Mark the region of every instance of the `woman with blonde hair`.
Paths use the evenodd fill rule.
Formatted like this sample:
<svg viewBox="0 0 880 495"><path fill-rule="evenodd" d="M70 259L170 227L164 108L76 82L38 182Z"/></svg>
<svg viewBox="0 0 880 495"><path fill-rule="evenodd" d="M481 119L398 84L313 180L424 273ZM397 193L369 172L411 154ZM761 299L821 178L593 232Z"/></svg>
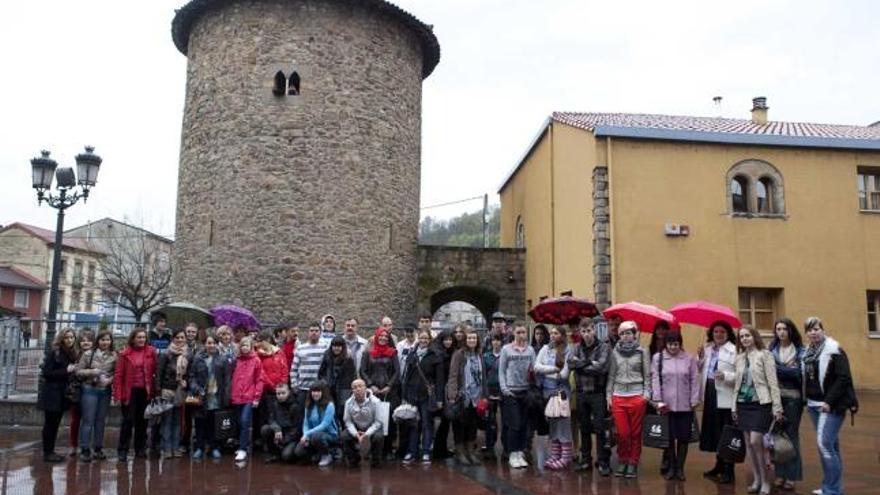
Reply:
<svg viewBox="0 0 880 495"><path fill-rule="evenodd" d="M747 462L755 480L748 489L748 493L759 493L766 495L771 491L769 464L764 451L763 436L769 429L773 418L781 422L784 418L777 378L775 359L771 353L765 349L760 333L751 326L746 325L738 331L738 352L735 363L736 370L734 386L735 400L733 404L732 414L734 421L746 434Z"/></svg>
<svg viewBox="0 0 880 495"><path fill-rule="evenodd" d="M71 377L75 371L77 359L76 336L72 328L65 328L56 334L50 352L46 355L42 365L41 376L37 405L44 413L44 423L42 429L42 446L44 462L60 462L64 459L55 452L55 445L60 424L64 414L70 407L71 403L67 395L67 391Z"/></svg>

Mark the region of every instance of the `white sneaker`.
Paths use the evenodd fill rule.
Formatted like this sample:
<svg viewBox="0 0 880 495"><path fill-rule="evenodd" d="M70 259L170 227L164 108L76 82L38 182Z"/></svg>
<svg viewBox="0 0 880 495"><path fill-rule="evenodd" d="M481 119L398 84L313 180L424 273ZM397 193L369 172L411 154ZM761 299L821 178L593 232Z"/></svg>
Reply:
<svg viewBox="0 0 880 495"><path fill-rule="evenodd" d="M520 454L519 452L511 452L509 455L508 462L510 467L515 469L520 467L519 463L518 458Z"/></svg>
<svg viewBox="0 0 880 495"><path fill-rule="evenodd" d="M822 489L820 488L812 491L812 494L815 495L822 495Z"/></svg>
<svg viewBox="0 0 880 495"><path fill-rule="evenodd" d="M525 468L529 467L529 462L525 459L525 455L523 452L519 452L518 456L519 468Z"/></svg>
<svg viewBox="0 0 880 495"><path fill-rule="evenodd" d="M241 462L246 460L247 458L247 452L244 450L237 450L235 454L234 461L237 462Z"/></svg>
<svg viewBox="0 0 880 495"><path fill-rule="evenodd" d="M325 467L330 465L333 461L332 456L328 454L321 456L319 463L319 467Z"/></svg>

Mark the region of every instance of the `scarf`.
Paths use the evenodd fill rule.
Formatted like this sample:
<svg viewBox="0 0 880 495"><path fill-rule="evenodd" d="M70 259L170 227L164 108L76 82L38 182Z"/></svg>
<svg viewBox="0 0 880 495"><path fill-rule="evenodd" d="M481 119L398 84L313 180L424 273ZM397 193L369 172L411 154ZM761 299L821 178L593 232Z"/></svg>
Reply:
<svg viewBox="0 0 880 495"><path fill-rule="evenodd" d="M175 366L177 381L181 382L185 379L188 363L186 356L188 352L188 348L186 344L178 345L172 342L168 347L167 350L170 354L177 356Z"/></svg>
<svg viewBox="0 0 880 495"><path fill-rule="evenodd" d="M466 362L464 367L465 383L465 392L471 404L475 406L480 397L482 389L482 376L479 356L472 353L465 353Z"/></svg>
<svg viewBox="0 0 880 495"><path fill-rule="evenodd" d="M616 351L624 357L629 357L635 354L640 349L639 342L635 341L628 343L624 343L621 339L616 345Z"/></svg>
<svg viewBox="0 0 880 495"><path fill-rule="evenodd" d="M827 343L827 338L824 338L818 346L811 345L806 348L803 359L805 364L811 365L817 361L821 355L825 347L826 341Z"/></svg>
<svg viewBox="0 0 880 495"><path fill-rule="evenodd" d="M381 327L376 329L374 335L373 344L370 350L370 356L375 359L380 358L389 358L395 355L396 349L389 344L381 345L379 337L382 334L388 335L388 331ZM390 340L390 335L387 339Z"/></svg>
<svg viewBox="0 0 880 495"><path fill-rule="evenodd" d="M429 349L429 347L418 347L416 350L416 355L419 361L421 361L427 353Z"/></svg>

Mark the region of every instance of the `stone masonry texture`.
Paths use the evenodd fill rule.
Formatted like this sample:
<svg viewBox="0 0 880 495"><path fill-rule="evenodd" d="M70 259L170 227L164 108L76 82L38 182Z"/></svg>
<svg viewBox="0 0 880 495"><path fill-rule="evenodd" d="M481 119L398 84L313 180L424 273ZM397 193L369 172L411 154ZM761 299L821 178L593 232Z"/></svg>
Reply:
<svg viewBox="0 0 880 495"><path fill-rule="evenodd" d="M266 321L318 319L324 313L376 321L386 313L397 321L414 319L417 289L417 238L419 214L422 48L415 34L401 23L361 2L289 0L224 2L202 14L192 25L189 41L186 91L180 158L173 288L175 299L206 306L227 303L244 305ZM288 78L294 69L301 77L301 95L277 97L272 94L273 77L280 69Z"/></svg>

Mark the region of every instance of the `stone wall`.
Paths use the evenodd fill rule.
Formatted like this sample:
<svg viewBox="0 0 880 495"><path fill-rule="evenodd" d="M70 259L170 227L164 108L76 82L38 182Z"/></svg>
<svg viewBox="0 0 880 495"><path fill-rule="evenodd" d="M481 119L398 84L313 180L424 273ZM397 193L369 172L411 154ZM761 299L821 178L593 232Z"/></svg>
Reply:
<svg viewBox="0 0 880 495"><path fill-rule="evenodd" d="M489 322L493 312L499 310L509 316L525 318L525 248L491 248L487 249L438 246L419 246L418 312L432 314L445 303L455 301L465 301L477 307Z"/></svg>
<svg viewBox="0 0 880 495"><path fill-rule="evenodd" d="M282 319L313 320L326 313L376 320L385 313L400 321L412 321L416 294L416 249L419 214L422 58L420 41L407 27L362 2L287 1L283 2L227 2L197 18L189 37L187 83L180 160L173 289L174 298L206 306L230 302L253 309L260 318L277 321ZM273 75L280 70L288 76L296 69L301 78L301 95L277 97L272 94Z"/></svg>
<svg viewBox="0 0 880 495"><path fill-rule="evenodd" d="M611 264L609 190L608 183L608 168L599 166L593 169L592 178L593 220L592 232L593 246L593 261L594 297L599 310L604 309L611 305L612 268Z"/></svg>

